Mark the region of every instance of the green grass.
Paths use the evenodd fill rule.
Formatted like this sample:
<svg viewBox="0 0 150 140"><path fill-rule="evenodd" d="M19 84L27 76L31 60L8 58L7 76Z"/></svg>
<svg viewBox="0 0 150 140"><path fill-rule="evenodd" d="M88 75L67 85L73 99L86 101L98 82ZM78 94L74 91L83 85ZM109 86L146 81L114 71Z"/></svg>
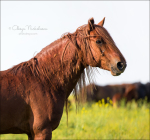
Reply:
<svg viewBox="0 0 150 140"><path fill-rule="evenodd" d="M76 109L74 101L73 100L70 109L69 107L68 123L68 127L67 124L67 120L65 110L59 126L55 131L54 129L52 139L106 139L134 139L132 140L139 139L149 139L150 132L149 123L149 105L146 103L141 104L141 102L137 103L133 102L129 104L125 107L123 101L121 105L118 109L117 107L112 107L111 103L111 100L109 104L105 104L104 101L100 101L96 103L89 104L85 104L79 107L77 112L76 114ZM1 135L1 140L6 139L27 139L27 135Z"/></svg>

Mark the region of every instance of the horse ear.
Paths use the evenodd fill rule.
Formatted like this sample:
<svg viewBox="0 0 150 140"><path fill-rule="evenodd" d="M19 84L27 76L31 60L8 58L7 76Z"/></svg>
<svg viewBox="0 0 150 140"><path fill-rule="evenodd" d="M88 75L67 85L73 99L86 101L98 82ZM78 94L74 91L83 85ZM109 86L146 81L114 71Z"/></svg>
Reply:
<svg viewBox="0 0 150 140"><path fill-rule="evenodd" d="M88 21L88 31L92 31L94 28L94 18L90 18Z"/></svg>
<svg viewBox="0 0 150 140"><path fill-rule="evenodd" d="M98 25L103 26L104 24L105 18L104 16L103 20L98 23Z"/></svg>

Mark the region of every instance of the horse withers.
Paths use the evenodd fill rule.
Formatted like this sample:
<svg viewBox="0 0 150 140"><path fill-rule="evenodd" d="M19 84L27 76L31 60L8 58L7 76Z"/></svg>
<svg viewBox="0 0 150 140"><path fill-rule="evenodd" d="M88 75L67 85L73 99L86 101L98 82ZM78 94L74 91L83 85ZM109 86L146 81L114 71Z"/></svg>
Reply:
<svg viewBox="0 0 150 140"><path fill-rule="evenodd" d="M126 61L108 32L103 26L105 18L100 22L98 24L94 24L94 19L90 18L87 25L80 26L74 33L69 33L60 38L44 48L33 58L25 62L23 62L7 70L0 72L0 86L1 90L0 95L0 133L3 134L12 133L19 134L23 133L27 134L30 140L50 140L52 136L52 131L57 128L61 119L65 102L73 89L82 86L85 80L85 69L89 69L89 66L94 67L98 67L110 71L113 76L117 76L124 72L126 65Z"/></svg>

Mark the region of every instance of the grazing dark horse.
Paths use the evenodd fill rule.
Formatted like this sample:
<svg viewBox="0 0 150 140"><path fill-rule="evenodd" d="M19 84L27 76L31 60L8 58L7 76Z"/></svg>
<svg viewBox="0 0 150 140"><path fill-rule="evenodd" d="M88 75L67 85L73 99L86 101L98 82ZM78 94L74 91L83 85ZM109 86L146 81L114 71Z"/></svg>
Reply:
<svg viewBox="0 0 150 140"><path fill-rule="evenodd" d="M89 102L93 101L96 102L103 99L104 99L106 103L107 102L107 98L108 96L111 100L112 98L114 95L114 94L119 93L123 94L125 91L125 86L124 84L118 85L109 85L103 86L92 84L91 84L85 87L83 87L83 89L86 93L87 96L86 101Z"/></svg>
<svg viewBox="0 0 150 140"><path fill-rule="evenodd" d="M134 84L130 84L132 85L127 86L124 93L123 94L121 93L117 93L112 97L113 105L115 106L117 101L118 102L119 102L123 99L125 99L125 103L126 103L133 100L133 99L137 100L138 98L138 93L135 85Z"/></svg>
<svg viewBox="0 0 150 140"><path fill-rule="evenodd" d="M147 96L149 102L150 98L149 87L150 83L144 84L140 83L142 82L138 82L134 83L130 83L114 85L98 86L100 85L91 84L85 87L83 87L83 90L86 92L87 98L83 100L85 101L89 101L88 102L92 101L96 101L96 102L103 99L104 99L106 103L107 101L107 97L111 98L110 99L116 98L115 100L117 101L118 99L118 102L121 97L122 99L126 91L127 98L127 102L130 96L136 97L134 98L136 101L140 99L145 99L145 96ZM128 91L132 88L130 87L134 87L130 93L130 95ZM134 89L134 93L133 91ZM136 95L135 93L136 91ZM92 88L93 87L95 88Z"/></svg>
<svg viewBox="0 0 150 140"><path fill-rule="evenodd" d="M28 135L29 139L40 140L50 140L52 136L52 131L57 128L61 119L65 102L73 89L74 89L76 85L79 86L83 84L82 80L78 80L84 77L84 69L86 69L90 66L97 67L110 71L113 76L119 75L125 70L126 66L126 62L123 56L119 50L116 46L113 40L107 31L103 26L104 22L104 18L98 25L94 24L94 19L90 18L87 25L84 25L79 28L73 33L69 33L60 38L41 50L36 56L28 61L21 63L17 65L12 68L5 71L1 71L0 76L0 86L1 90L0 97L1 104L0 113L0 134L12 133L19 134L24 133Z"/></svg>

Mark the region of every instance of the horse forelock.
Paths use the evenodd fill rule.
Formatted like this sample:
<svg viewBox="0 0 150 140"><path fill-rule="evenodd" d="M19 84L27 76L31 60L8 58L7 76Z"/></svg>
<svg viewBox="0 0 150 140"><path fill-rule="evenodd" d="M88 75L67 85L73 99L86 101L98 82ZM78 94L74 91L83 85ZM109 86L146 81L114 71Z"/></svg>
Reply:
<svg viewBox="0 0 150 140"><path fill-rule="evenodd" d="M116 46L115 42L114 41L109 33L104 27L96 25L95 28L96 31L99 36L102 37L103 40L107 43L113 45L111 46Z"/></svg>
<svg viewBox="0 0 150 140"><path fill-rule="evenodd" d="M106 44L106 48L104 49L110 49L109 47L111 46L111 50L112 49L116 52L120 54L121 55L122 55L116 45L116 44L109 33L105 28L101 26L95 25L95 29L97 33L100 37L102 37L103 40Z"/></svg>

